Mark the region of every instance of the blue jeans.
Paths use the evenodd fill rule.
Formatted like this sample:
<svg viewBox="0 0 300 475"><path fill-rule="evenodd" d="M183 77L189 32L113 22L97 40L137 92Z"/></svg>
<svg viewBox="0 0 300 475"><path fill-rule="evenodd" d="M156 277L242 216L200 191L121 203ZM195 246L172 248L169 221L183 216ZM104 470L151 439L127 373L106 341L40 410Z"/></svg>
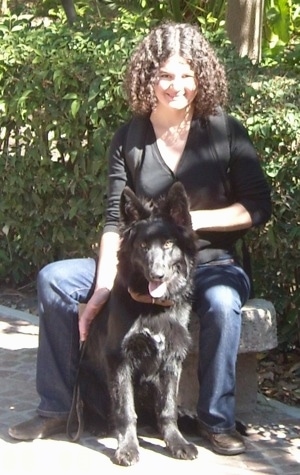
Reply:
<svg viewBox="0 0 300 475"><path fill-rule="evenodd" d="M194 309L200 320L199 351L199 358L198 375L200 388L197 411L200 424L209 431L217 433L227 432L235 428L235 402L236 362L240 338L241 326L241 309L249 297L250 291L250 280L242 268L236 265L199 265L196 270L195 279Z"/></svg>
<svg viewBox="0 0 300 475"><path fill-rule="evenodd" d="M235 367L240 335L241 321L241 308L249 296L249 281L242 268L232 265L199 265L196 270L194 308L200 319L200 336L199 340L200 356L199 372L200 388L198 412L200 422L212 432L226 432L235 426ZM67 417L71 406L73 389L76 377L79 357L78 304L87 302L94 288L96 265L95 260L88 258L66 260L49 264L40 271L37 282L40 318L39 343L37 359L37 390L40 396L38 414L50 417Z"/></svg>
<svg viewBox="0 0 300 475"><path fill-rule="evenodd" d="M96 271L96 262L93 258L64 260L52 263L43 268L39 273L37 283L38 300L40 321L39 326L39 344L37 356L37 376L36 380L37 388L40 398L40 403L37 411L41 415L49 417L67 417L71 406L73 389L76 377L79 359L78 303L87 303L93 291Z"/></svg>

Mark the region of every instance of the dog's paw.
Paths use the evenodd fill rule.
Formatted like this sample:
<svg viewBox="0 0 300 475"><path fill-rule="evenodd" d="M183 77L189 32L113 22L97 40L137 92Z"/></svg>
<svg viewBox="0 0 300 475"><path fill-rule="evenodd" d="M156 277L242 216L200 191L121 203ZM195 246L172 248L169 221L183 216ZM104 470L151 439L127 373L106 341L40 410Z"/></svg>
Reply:
<svg viewBox="0 0 300 475"><path fill-rule="evenodd" d="M142 331L137 333L133 333L124 339L122 346L125 353L130 359L134 359L155 358L160 348L164 342L158 335L153 335L149 329L146 328Z"/></svg>
<svg viewBox="0 0 300 475"><path fill-rule="evenodd" d="M171 454L174 458L186 460L191 460L196 459L198 455L198 451L195 445L191 443L185 442L186 443L181 443L170 446L169 444L168 449L170 450Z"/></svg>
<svg viewBox="0 0 300 475"><path fill-rule="evenodd" d="M118 448L115 452L115 453L112 459L113 463L123 466L129 466L133 465L139 461L139 452L137 448L136 447L132 447L130 448L121 448L123 449Z"/></svg>

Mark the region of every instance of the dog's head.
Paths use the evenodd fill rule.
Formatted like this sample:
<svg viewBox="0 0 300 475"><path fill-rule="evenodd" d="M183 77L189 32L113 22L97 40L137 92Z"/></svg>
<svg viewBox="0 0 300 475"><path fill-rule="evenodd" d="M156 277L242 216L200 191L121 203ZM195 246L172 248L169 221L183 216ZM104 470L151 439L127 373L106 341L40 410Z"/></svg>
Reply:
<svg viewBox="0 0 300 475"><path fill-rule="evenodd" d="M151 215L156 216L160 215L166 219L170 219L171 218L176 225L192 230L192 225L189 210L189 204L187 195L183 186L180 182L175 182L169 190L166 196L159 199L156 202L152 200L150 201L140 200L129 187L125 187L121 196L120 208L121 216L121 230L141 220L148 219Z"/></svg>
<svg viewBox="0 0 300 475"><path fill-rule="evenodd" d="M186 192L182 184L177 181L169 190L166 196L154 201L144 201L139 199L130 188L126 187L122 193L120 205L120 213L121 217L120 226L122 241L119 257L121 271L126 269L127 275L131 279L130 286L139 279L147 282L148 290L151 296L155 298L174 298L174 293L182 291L190 274L196 250L195 241L189 210L189 204Z"/></svg>

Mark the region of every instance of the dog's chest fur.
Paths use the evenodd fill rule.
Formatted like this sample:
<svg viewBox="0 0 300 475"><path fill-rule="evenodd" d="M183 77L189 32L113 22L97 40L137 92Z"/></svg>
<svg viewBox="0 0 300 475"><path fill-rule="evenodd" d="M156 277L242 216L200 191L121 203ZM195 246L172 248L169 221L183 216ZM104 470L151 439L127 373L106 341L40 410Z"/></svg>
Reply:
<svg viewBox="0 0 300 475"><path fill-rule="evenodd" d="M125 336L122 342L122 353L124 358L128 361L132 368L142 377L154 376L163 366L167 366L169 362L175 359L179 362L182 362L186 356L190 343L190 336L187 327L188 317L190 309L188 305L175 306L171 310L168 308L155 315L139 316L135 321ZM178 310L182 318L178 320ZM185 321L183 325L181 321Z"/></svg>

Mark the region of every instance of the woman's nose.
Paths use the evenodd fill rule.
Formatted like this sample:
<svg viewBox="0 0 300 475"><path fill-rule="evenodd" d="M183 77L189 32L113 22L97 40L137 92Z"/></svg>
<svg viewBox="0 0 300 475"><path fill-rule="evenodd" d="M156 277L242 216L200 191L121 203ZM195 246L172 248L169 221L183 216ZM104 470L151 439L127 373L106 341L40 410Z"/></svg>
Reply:
<svg viewBox="0 0 300 475"><path fill-rule="evenodd" d="M182 78L174 78L171 83L170 86L171 88L175 90L179 90L183 87L183 83Z"/></svg>

